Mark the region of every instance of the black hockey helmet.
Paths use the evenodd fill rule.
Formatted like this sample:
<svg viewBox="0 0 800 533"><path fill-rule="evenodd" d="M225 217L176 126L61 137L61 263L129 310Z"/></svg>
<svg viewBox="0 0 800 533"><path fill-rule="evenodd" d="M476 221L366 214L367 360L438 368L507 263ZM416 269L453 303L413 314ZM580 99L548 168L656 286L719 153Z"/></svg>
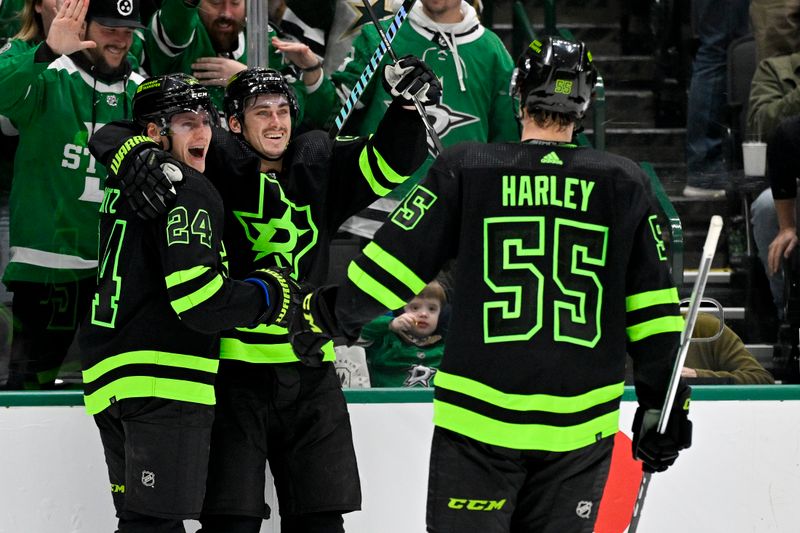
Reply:
<svg viewBox="0 0 800 533"><path fill-rule="evenodd" d="M534 40L518 59L511 84L511 94L518 97L522 108L534 107L542 110L560 113L576 119L582 118L591 102L597 78L597 72L592 62L591 54L583 42L575 42L553 37L546 37L539 40Z"/></svg>
<svg viewBox="0 0 800 533"><path fill-rule="evenodd" d="M298 114L298 102L294 90L279 71L262 67L254 67L242 71L231 77L226 88L223 105L225 113L227 117L235 116L242 123L245 102L248 97L263 94L284 94L289 104L291 119L295 120Z"/></svg>
<svg viewBox="0 0 800 533"><path fill-rule="evenodd" d="M195 77L182 73L176 73L162 76L152 77L145 80L138 86L133 98L133 116L135 121L143 127L152 122L157 124L166 129L170 118L176 114L186 112L195 112L201 109L206 110L209 114L213 123L217 122L218 117L207 90Z"/></svg>

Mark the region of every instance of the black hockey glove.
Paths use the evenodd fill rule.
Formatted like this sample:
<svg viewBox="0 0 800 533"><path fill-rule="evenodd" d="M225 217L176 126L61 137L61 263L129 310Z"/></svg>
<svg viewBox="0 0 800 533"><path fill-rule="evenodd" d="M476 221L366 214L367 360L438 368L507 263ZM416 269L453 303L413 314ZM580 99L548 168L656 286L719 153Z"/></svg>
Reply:
<svg viewBox="0 0 800 533"><path fill-rule="evenodd" d="M259 286L264 290L266 303L265 312L257 319L256 324L278 325L282 327L288 327L293 315L298 314L304 291L291 276L288 269L269 268L267 269L260 269L252 272L243 280Z"/></svg>
<svg viewBox="0 0 800 533"><path fill-rule="evenodd" d="M415 56L408 55L399 59L395 64L385 65L382 79L385 90L395 99L399 99L403 105L413 105L412 97L416 96L420 103L426 106L435 105L440 101L442 92L441 82L433 72L428 65Z"/></svg>
<svg viewBox="0 0 800 533"><path fill-rule="evenodd" d="M673 464L679 455L679 451L690 447L692 439L692 423L688 418L689 400L691 391L691 387L685 386L676 396L669 418L665 434L657 433L658 420L662 411L655 409L645 409L640 406L636 410L633 426L633 438L632 445L634 458L643 461L643 471L652 473L664 471Z"/></svg>
<svg viewBox="0 0 800 533"><path fill-rule="evenodd" d="M288 327L289 333L289 340L297 357L307 365L314 366L321 364L323 356L322 347L334 337L341 334L334 313L334 308L338 286L322 286L304 295L302 302L301 312L294 316Z"/></svg>
<svg viewBox="0 0 800 533"><path fill-rule="evenodd" d="M167 212L175 202L176 194L175 186L183 181L183 176L178 163L168 152L162 150L158 144L148 137L140 135L130 138L122 145L114 156L109 166L109 175L118 181L122 194L135 213L144 220L153 219Z"/></svg>
<svg viewBox="0 0 800 533"><path fill-rule="evenodd" d="M337 287L331 286L321 287L313 291L309 288L299 284L291 277L288 269L269 268L255 271L249 274L245 281L260 285L265 291L268 307L264 314L258 319L257 323L274 324L287 328L289 341L297 358L305 365L317 367L321 365L323 357L322 347L336 335L338 331L332 312Z"/></svg>

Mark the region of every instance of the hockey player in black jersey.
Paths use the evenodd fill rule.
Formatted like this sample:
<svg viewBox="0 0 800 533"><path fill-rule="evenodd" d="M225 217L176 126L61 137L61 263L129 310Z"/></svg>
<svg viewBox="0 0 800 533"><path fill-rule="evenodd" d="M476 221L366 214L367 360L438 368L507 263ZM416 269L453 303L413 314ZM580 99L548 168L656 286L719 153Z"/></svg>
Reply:
<svg viewBox="0 0 800 533"><path fill-rule="evenodd" d="M205 173L221 193L225 206L225 233L231 276L238 277L266 267L282 267L297 281L318 285L327 278L329 242L343 221L404 181L424 161L426 154L425 129L409 98L414 93L423 104L437 103L442 87L427 66L416 58L402 58L398 65L390 65L382 80L396 97L373 136L330 139L325 131L313 131L293 138L292 130L298 109L294 92L277 71L260 68L249 69L233 77L226 88L225 107L230 131L216 128L209 150ZM279 499L282 533L334 533L344 531L342 513L360 509L361 499L359 479L346 404L333 364L334 354L331 342L309 357L297 358L289 343L286 329L276 325L228 330L221 338L216 410L207 488L202 519L203 533L256 533L271 512L264 499L265 463L269 461ZM156 166L147 180L127 179L124 192L142 207L143 216L151 215L168 203L170 195ZM151 195L154 186L162 197ZM156 151L149 157L164 157Z"/></svg>
<svg viewBox="0 0 800 533"><path fill-rule="evenodd" d="M100 259L97 288L88 314L71 346L82 358L86 410L95 418L104 448L119 525L119 533L184 532L183 519L199 518L203 501L215 400L214 383L219 363L219 330L239 326L274 323L283 319L290 296L288 282L275 272L261 272L248 282L229 280L223 242L223 205L219 194L203 174L214 112L206 90L193 77L179 74L145 79L133 97L133 114L142 134L129 139L109 163L110 172L100 210ZM137 164L127 169L125 155L145 151L152 147L161 147L171 155L163 167L174 180L175 205L164 215L146 222L136 215L131 204L121 199L117 176L121 171L143 176L156 159L130 159Z"/></svg>
<svg viewBox="0 0 800 533"><path fill-rule="evenodd" d="M634 426L634 452L651 472L665 470L691 441L691 423L687 420L688 386L681 389L665 436L658 435L653 427L665 397L683 325L646 177L634 161L571 144L574 128L589 106L597 74L585 45L554 38L535 40L519 59L513 86L521 104L522 143L464 144L444 150L424 180L409 193L348 270L348 280L337 293L334 319L329 311L334 288L319 289L305 298L309 328L341 333L354 340L364 322L411 299L451 259L456 259L452 318L436 383L427 515L429 533L592 532L607 475L623 390L626 351L632 354L639 407ZM295 343L300 353L317 351L313 343Z"/></svg>

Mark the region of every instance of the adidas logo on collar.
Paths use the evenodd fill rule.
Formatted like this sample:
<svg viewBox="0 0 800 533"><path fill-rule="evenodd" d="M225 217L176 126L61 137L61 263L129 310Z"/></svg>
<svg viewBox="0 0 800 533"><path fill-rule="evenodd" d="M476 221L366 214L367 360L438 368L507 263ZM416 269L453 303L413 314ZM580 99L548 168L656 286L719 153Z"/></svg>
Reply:
<svg viewBox="0 0 800 533"><path fill-rule="evenodd" d="M544 156L540 161L540 163L544 164L563 165L563 163L554 150Z"/></svg>

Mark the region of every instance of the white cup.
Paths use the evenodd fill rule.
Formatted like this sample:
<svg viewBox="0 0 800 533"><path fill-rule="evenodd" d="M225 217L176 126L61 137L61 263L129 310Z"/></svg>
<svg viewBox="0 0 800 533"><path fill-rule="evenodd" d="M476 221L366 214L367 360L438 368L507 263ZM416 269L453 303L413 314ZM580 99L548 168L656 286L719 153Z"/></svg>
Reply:
<svg viewBox="0 0 800 533"><path fill-rule="evenodd" d="M753 141L742 142L742 147L744 171L745 176L764 176L766 171L766 154L767 144L763 142Z"/></svg>

